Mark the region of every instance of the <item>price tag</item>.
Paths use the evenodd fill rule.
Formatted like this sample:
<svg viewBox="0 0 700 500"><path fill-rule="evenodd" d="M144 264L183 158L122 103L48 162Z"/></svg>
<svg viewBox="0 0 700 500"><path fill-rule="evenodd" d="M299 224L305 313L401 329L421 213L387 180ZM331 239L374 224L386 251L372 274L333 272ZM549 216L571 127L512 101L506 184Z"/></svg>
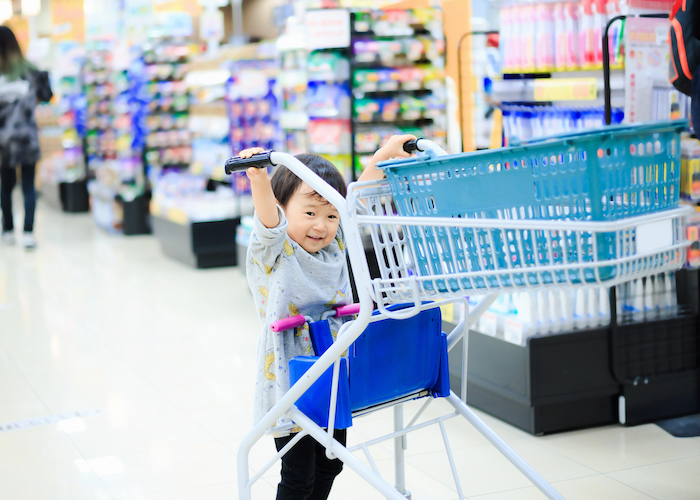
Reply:
<svg viewBox="0 0 700 500"><path fill-rule="evenodd" d="M588 100L594 100L597 98L598 78L578 78L576 79L538 79L534 81L534 96L536 101L565 101Z"/></svg>

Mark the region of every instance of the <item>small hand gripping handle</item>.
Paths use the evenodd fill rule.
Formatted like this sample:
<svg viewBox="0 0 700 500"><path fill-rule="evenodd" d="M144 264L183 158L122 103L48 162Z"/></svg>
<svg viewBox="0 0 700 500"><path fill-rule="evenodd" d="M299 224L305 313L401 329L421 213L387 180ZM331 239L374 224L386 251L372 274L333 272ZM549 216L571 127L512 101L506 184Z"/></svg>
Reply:
<svg viewBox="0 0 700 500"><path fill-rule="evenodd" d="M272 151L265 152L256 154L249 158L232 157L226 161L225 168L226 175L238 171L244 171L251 167L266 168L274 165L271 160L270 156Z"/></svg>
<svg viewBox="0 0 700 500"><path fill-rule="evenodd" d="M304 315L300 314L295 316L278 320L272 323L270 328L274 332L278 332L298 327L304 325L306 322Z"/></svg>
<svg viewBox="0 0 700 500"><path fill-rule="evenodd" d="M411 154L421 150L418 147L418 141L422 139L414 139L408 141L404 143L403 148L405 152Z"/></svg>

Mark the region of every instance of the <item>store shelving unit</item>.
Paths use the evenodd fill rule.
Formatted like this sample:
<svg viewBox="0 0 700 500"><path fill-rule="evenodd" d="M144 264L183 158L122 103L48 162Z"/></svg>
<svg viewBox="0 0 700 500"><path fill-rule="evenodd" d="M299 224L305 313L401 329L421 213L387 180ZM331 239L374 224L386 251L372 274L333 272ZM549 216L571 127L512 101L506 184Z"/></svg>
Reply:
<svg viewBox="0 0 700 500"><path fill-rule="evenodd" d="M444 146L446 142L446 101L444 77L444 36L442 32L441 12L436 9L412 9L414 10L358 11L351 13L350 80L352 117L351 126L351 159L353 180L358 177L370 156L379 148L385 137L398 133L409 133L432 139Z"/></svg>
<svg viewBox="0 0 700 500"><path fill-rule="evenodd" d="M190 98L184 78L187 70L186 64L190 55L190 47L187 39L173 38L166 38L159 40L155 40L143 50L143 60L145 67L147 101L146 105L147 113L145 117L145 135L144 158L148 178L155 178L166 170L189 168L192 157L191 140L188 125Z"/></svg>
<svg viewBox="0 0 700 500"><path fill-rule="evenodd" d="M37 122L39 126L39 140L42 156L40 162L38 186L44 198L56 208L68 212L84 212L89 210L86 175L86 162L81 134L84 120L84 100L78 78L74 76L65 76L60 81L59 98L56 104L48 104L37 108Z"/></svg>
<svg viewBox="0 0 700 500"><path fill-rule="evenodd" d="M113 49L108 42L96 42L96 47L88 52L82 71L83 91L87 100L87 120L84 140L89 174L88 188L94 220L98 226L108 231L126 235L145 234L150 233L142 156L142 150L137 139L138 134L134 122L139 109L135 100L130 70L115 68L113 64Z"/></svg>
<svg viewBox="0 0 700 500"><path fill-rule="evenodd" d="M477 325L469 336L467 394L468 403L533 434L544 434L618 422L629 426L692 414L700 411L700 326L698 312L698 271L685 269L675 273L676 286L672 293L674 306L658 308L659 298L653 296L669 292L661 288L671 282L669 276L624 284L609 292L609 317L605 322L546 334L534 334L521 343L508 341L508 331L486 331L483 325ZM540 110L592 106L598 107L595 127L606 126L604 106L622 108L625 103L625 82L623 61L618 57L612 63L607 97L601 64L567 68L548 67L538 72L533 66L505 69L502 79L493 82L490 95L494 100L513 105L524 104ZM630 288L644 286L644 298ZM462 357L450 361L461 366ZM549 129L545 135L562 131ZM501 37L507 51L509 42ZM610 51L602 51L605 57L609 57Z"/></svg>
<svg viewBox="0 0 700 500"><path fill-rule="evenodd" d="M467 402L519 428L536 435L616 423L634 425L692 414L700 411L700 367L698 363L699 327L698 270L680 270L674 274L677 285L673 293L678 302L671 311L653 310L639 317L617 300L624 285L610 293L611 317L606 325L544 335L533 335L520 345L507 341L500 335L483 334L475 329L469 333ZM462 383L456 368L462 365L461 350L455 349L450 354L454 387Z"/></svg>

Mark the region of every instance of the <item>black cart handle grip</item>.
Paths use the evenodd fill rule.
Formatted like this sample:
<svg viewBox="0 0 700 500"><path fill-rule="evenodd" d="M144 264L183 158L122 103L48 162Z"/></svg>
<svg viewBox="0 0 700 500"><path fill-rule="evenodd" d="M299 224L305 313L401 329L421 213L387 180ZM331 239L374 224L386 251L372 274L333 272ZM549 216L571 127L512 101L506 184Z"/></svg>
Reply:
<svg viewBox="0 0 700 500"><path fill-rule="evenodd" d="M248 158L233 157L228 159L225 164L225 170L226 174L230 174L233 172L244 171L251 167L261 168L266 168L274 165L271 160L271 151L261 153L255 154L252 157Z"/></svg>
<svg viewBox="0 0 700 500"><path fill-rule="evenodd" d="M414 139L410 140L405 143L404 142L403 148L405 152L410 154L414 153L418 151L422 151L418 146L418 141L423 140L419 138L420 139Z"/></svg>

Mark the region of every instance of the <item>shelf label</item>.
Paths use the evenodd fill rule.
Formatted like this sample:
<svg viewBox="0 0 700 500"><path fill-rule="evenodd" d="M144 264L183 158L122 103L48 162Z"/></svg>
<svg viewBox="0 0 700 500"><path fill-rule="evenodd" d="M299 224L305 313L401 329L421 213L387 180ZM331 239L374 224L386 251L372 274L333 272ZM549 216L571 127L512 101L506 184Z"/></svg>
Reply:
<svg viewBox="0 0 700 500"><path fill-rule="evenodd" d="M307 39L306 43L308 50L349 47L350 43L350 14L348 10L342 9L322 9L324 10L307 11L305 19Z"/></svg>
<svg viewBox="0 0 700 500"><path fill-rule="evenodd" d="M589 100L595 100L597 97L598 79L591 76L591 78L561 79L536 79L534 82L534 96L536 101L566 101Z"/></svg>

